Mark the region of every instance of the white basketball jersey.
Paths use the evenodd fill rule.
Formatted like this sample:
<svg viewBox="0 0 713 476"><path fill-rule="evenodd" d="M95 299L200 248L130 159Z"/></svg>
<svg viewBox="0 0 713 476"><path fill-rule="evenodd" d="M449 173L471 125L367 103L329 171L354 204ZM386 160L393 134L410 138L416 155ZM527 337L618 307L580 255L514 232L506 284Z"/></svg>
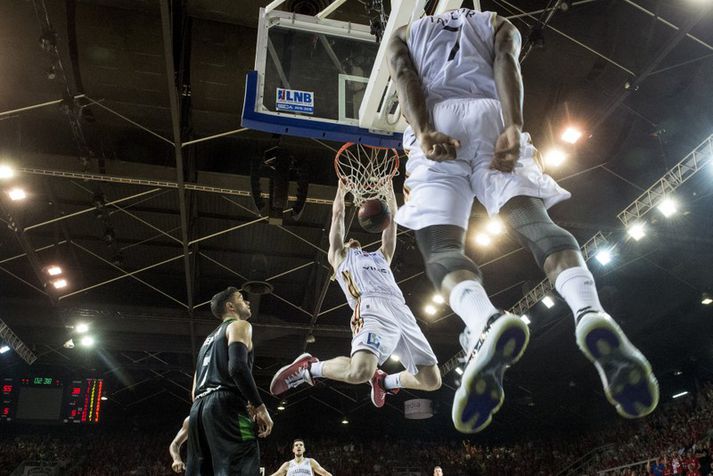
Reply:
<svg viewBox="0 0 713 476"><path fill-rule="evenodd" d="M496 14L492 12L480 12L463 8L438 15L424 17L411 24L408 42L409 50L422 82L429 110L436 104L444 100L460 98L481 98L498 99L493 70L494 54L494 25Z"/></svg>
<svg viewBox="0 0 713 476"><path fill-rule="evenodd" d="M291 460L289 463L287 471L287 476L312 476L314 475L309 458L304 458L301 463L297 463L295 459Z"/></svg>
<svg viewBox="0 0 713 476"><path fill-rule="evenodd" d="M404 302L404 297L395 280L389 264L381 251L369 252L365 251L360 248L348 248L344 259L337 269L336 278L347 298L350 307L354 308L356 300L360 297L394 297Z"/></svg>

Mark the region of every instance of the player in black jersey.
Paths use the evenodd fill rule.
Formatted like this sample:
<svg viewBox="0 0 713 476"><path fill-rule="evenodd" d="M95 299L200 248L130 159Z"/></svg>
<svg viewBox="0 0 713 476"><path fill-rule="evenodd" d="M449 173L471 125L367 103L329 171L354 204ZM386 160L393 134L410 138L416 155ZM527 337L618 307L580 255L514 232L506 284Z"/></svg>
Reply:
<svg viewBox="0 0 713 476"><path fill-rule="evenodd" d="M211 312L224 322L207 337L199 352L193 387L193 403L190 413L186 474L190 476L257 476L259 472L259 449L257 437L266 438L272 430L273 422L261 399L252 374L254 355L251 325L247 322L251 315L249 304L235 287L229 287L211 299Z"/></svg>

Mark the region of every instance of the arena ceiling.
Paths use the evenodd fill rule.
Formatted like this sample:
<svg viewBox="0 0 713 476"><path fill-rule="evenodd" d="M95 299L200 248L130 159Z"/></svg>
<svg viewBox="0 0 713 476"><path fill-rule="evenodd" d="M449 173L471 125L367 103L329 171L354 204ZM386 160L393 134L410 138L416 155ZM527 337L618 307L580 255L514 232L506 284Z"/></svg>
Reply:
<svg viewBox="0 0 713 476"><path fill-rule="evenodd" d="M247 131L185 145L189 142L240 128L245 73L253 69L258 11L267 1L187 0L162 8L158 0L31 1L9 0L0 5L0 154L19 169L18 179L30 196L20 203L3 196L0 236L0 317L38 358L32 366L94 373L110 380L109 404L129 415L149 403L187 412L195 349L216 323L205 304L218 289L256 279L268 279L275 292L253 300L258 383L265 389L275 370L306 349L322 359L346 353L349 347L349 311L325 261L331 199L335 190L331 162L339 144ZM669 220L654 217L645 240L629 241L617 214L713 132L713 6L699 0L584 0L554 14L544 31L544 48L533 48L524 59L526 127L541 148L553 142L566 122L578 123L587 133L564 166L549 171L574 197L552 209L552 216L583 243L602 230L617 244L615 260L609 266L591 265L605 304L654 364L665 397L710 377L713 370L713 309L701 305L701 294L713 291L713 170L709 166L679 188L680 214ZM506 403L490 434L514 434L524 425L546 429L595 425L615 417L604 399L594 370L575 349L570 311L560 299L552 310L537 303L529 313L534 338L524 360L508 373ZM309 202L298 221L288 215L281 225L270 224L257 211L250 196L250 163L274 146L310 166ZM412 233L402 229L392 268L438 357L445 362L457 352L461 321L444 306L433 317L422 312L432 295ZM487 288L497 305L509 309L543 278L530 256L506 235L486 249L470 243L468 251L483 267ZM368 388L321 384L318 389L293 394L278 421L289 422L299 411L317 409L327 422L349 415L365 423L401 422L401 396L384 411L392 414L382 421L367 400ZM526 39L535 19L521 14L548 7L546 0L481 0L482 7L510 17ZM440 411L431 427L446 430L456 374L449 374L434 398ZM77 321L89 322L98 343L93 350L63 348ZM45 286L42 267L59 262L70 284L58 293ZM1 373L28 372L26 364L13 352L0 356ZM337 18L367 23L361 3L349 0ZM376 242L353 222L349 233L364 243ZM484 212L474 207L472 229L483 224ZM56 52L40 45L53 42L49 31L56 32ZM170 91L174 76L180 88ZM273 410L279 401L267 398Z"/></svg>

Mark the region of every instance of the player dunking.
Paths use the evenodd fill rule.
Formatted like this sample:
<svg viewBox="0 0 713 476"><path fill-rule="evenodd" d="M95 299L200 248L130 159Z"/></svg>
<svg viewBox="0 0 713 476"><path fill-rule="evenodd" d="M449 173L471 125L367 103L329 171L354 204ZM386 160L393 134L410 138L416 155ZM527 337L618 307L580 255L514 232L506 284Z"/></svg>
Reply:
<svg viewBox="0 0 713 476"><path fill-rule="evenodd" d="M314 459L304 457L305 449L304 441L301 439L294 439L293 444L292 451L294 455L294 459L286 462L274 473L270 476L314 476L314 474L321 476L333 476L326 470Z"/></svg>
<svg viewBox="0 0 713 476"><path fill-rule="evenodd" d="M477 198L491 216L499 213L523 247L531 251L535 259L575 315L577 345L598 370L607 397L621 415L631 418L647 415L658 405L658 384L645 357L631 344L615 321L602 309L593 280L574 237L551 220L546 209L571 196L544 172L528 133L523 133L523 86L519 66L520 36L514 25L493 13L463 9L423 18L397 31L388 44L387 56L402 110L410 125L402 138L409 157L406 165L407 179L404 186L408 201L396 214L397 223L414 230L430 281L448 298L451 307L467 325L460 339L469 360L453 404L452 417L457 430L473 433L484 429L503 403L502 378L507 367L520 359L530 338L527 326L516 316L496 310L486 294L478 267L464 254L464 239L473 198Z"/></svg>
<svg viewBox="0 0 713 476"><path fill-rule="evenodd" d="M214 296L211 301L211 312L224 322L207 337L199 351L193 386L193 403L190 412L188 434L188 451L186 474L190 476L195 475L254 476L259 473L259 448L256 436L265 437L270 434L273 423L261 399L252 374L254 351L252 340L252 328L248 321L251 316L250 305L236 287L229 287ZM253 423L258 427L257 436Z"/></svg>
<svg viewBox="0 0 713 476"><path fill-rule="evenodd" d="M364 251L358 241L352 239L345 243L345 230L344 221L346 188L340 181L333 205L328 259L353 311L351 326L353 334L350 357L338 357L322 363L307 353L301 355L291 364L280 369L272 380L271 391L275 396L303 383L313 384L313 378L322 377L352 384L370 382L372 402L378 407L383 407L387 393L396 393L399 388L417 389L430 391L440 388L441 380L436 357L407 305L390 268L390 263L395 250L397 225L393 221L382 233L382 247L374 252ZM406 370L397 374L387 375L377 368L393 353L398 354ZM393 188L389 187L388 204L390 211L397 208Z"/></svg>
<svg viewBox="0 0 713 476"><path fill-rule="evenodd" d="M186 466L181 457L180 449L183 444L188 439L189 417L186 417L183 422L181 427L169 447L169 452L172 458L172 470L177 473L185 472Z"/></svg>

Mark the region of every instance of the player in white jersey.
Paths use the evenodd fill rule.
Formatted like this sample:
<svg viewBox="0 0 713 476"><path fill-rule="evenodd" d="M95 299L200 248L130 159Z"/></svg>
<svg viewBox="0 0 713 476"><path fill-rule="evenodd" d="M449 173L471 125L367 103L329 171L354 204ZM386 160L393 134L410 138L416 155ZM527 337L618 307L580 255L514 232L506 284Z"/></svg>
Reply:
<svg viewBox="0 0 713 476"><path fill-rule="evenodd" d="M352 384L371 383L371 400L376 407L383 407L387 394L395 394L401 388L417 389L429 391L437 390L442 385L436 357L407 305L390 268L390 263L395 250L397 225L393 221L382 233L382 246L375 252L364 251L358 241L352 239L345 243L344 213L346 189L340 181L334 202L330 236L329 261L353 311L351 326L353 336L350 357L340 357L321 362L307 353L301 355L291 364L284 367L277 372L271 383L271 393L278 395L303 383L314 384L313 378L322 377ZM377 368L393 353L397 354L406 370L397 374L387 375ZM389 210L396 210L397 206L393 190L390 186L388 201Z"/></svg>
<svg viewBox="0 0 713 476"><path fill-rule="evenodd" d="M461 340L468 362L454 401L452 417L458 431L473 433L485 429L504 401L503 372L520 359L529 340L529 327L517 316L496 310L482 286L479 268L464 253L464 239L474 196L491 216L499 214L523 247L531 251L536 261L575 314L577 344L598 369L607 397L621 415L631 418L647 415L658 405L658 384L645 357L630 343L620 328L601 306L593 280L574 237L551 220L546 209L571 196L543 171L542 162L527 133L523 132L523 86L518 60L521 42L519 32L510 22L492 13L462 9L421 19L397 31L389 41L387 55L403 113L410 125L403 138L408 157L404 189L409 201L397 212L396 222L414 230L429 278L467 325Z"/></svg>
<svg viewBox="0 0 713 476"><path fill-rule="evenodd" d="M332 476L332 474L323 468L317 461L312 458L304 458L305 448L304 441L300 439L294 439L293 444L292 451L294 455L294 459L284 463L272 476L312 476L316 474L320 476Z"/></svg>

